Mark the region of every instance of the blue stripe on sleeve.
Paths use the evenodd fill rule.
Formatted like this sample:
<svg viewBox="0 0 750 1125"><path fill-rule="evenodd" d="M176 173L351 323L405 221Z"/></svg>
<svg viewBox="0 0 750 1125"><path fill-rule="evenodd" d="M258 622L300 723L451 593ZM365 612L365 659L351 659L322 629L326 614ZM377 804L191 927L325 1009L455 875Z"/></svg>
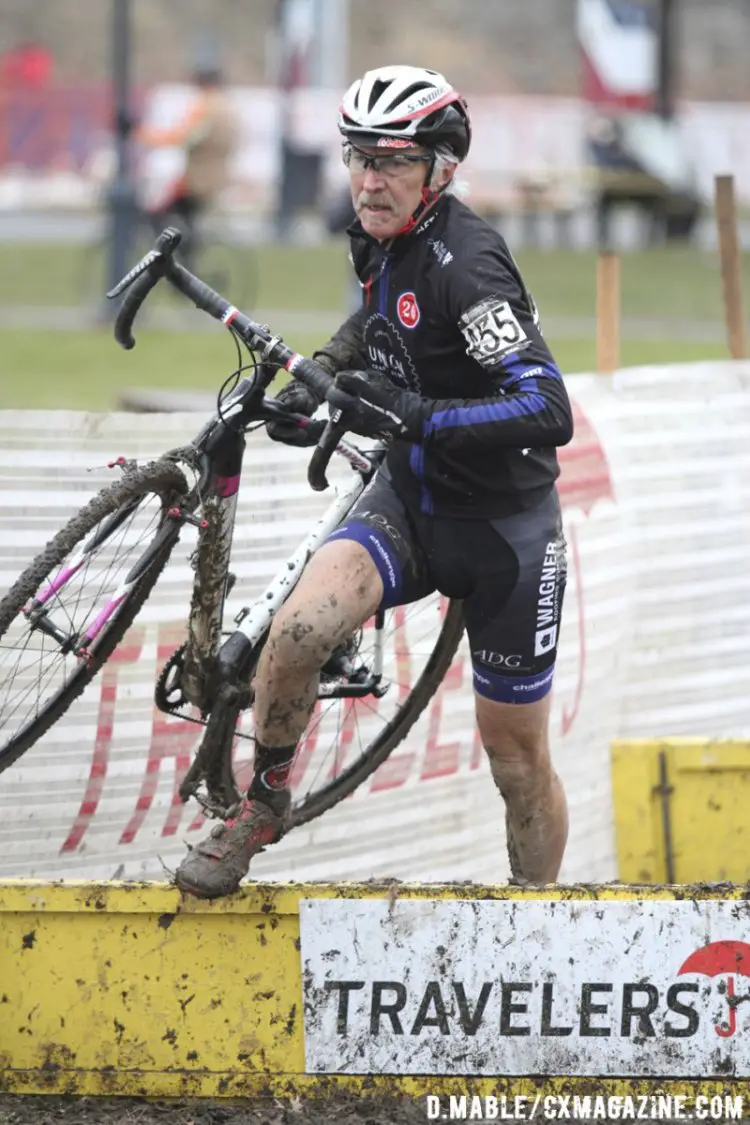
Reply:
<svg viewBox="0 0 750 1125"><path fill-rule="evenodd" d="M510 375L518 379L523 377L526 373L532 371L556 379L561 379L562 375L556 364L543 361L535 363L531 363L527 360L523 360L515 353L504 362L505 371Z"/></svg>
<svg viewBox="0 0 750 1125"><path fill-rule="evenodd" d="M516 395L491 402L481 402L471 406L453 407L433 414L425 423L425 436L437 430L451 428L464 427L537 414L544 410L547 404L544 396L539 392L536 384L533 380L529 380L523 395Z"/></svg>

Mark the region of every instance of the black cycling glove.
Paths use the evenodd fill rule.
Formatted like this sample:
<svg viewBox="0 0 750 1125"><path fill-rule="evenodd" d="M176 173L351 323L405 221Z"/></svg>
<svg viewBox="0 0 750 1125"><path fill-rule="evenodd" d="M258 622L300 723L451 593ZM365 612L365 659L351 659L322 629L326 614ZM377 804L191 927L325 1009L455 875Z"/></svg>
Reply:
<svg viewBox="0 0 750 1125"><path fill-rule="evenodd" d="M310 420L306 426L292 420L288 421L282 419L267 422L267 433L272 440L299 447L307 447L316 445L325 427L325 420L316 421ZM320 401L314 393L298 381L292 380L281 389L275 400L283 404L291 412L303 415L309 420L318 408Z"/></svg>
<svg viewBox="0 0 750 1125"><path fill-rule="evenodd" d="M326 397L330 405L343 411L342 422L352 431L365 437L417 441L421 439L428 408L427 402L418 394L398 388L380 371L341 371L336 377L334 385Z"/></svg>

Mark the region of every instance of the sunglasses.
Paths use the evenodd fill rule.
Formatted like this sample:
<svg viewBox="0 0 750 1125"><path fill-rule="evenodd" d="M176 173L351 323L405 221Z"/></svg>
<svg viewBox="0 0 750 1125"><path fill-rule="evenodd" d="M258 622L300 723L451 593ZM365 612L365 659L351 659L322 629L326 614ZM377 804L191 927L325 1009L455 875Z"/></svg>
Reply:
<svg viewBox="0 0 750 1125"><path fill-rule="evenodd" d="M371 155L349 143L343 146L342 157L345 166L351 171L363 173L371 169L378 175L388 178L395 178L405 175L414 164L423 163L430 164L433 160L432 155L398 153L385 155Z"/></svg>

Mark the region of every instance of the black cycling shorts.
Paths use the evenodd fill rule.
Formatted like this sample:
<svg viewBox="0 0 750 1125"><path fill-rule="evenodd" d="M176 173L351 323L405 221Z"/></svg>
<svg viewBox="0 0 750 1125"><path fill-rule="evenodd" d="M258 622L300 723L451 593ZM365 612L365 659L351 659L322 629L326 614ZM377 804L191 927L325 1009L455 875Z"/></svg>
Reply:
<svg viewBox="0 0 750 1125"><path fill-rule="evenodd" d="M463 600L465 623L471 650L475 692L495 702L528 703L544 698L552 686L567 570L565 541L558 495L554 488L538 506L514 515L492 520L462 520L419 513L407 508L395 489L385 468L380 469L340 526L328 538L356 540L368 551L380 574L384 587L383 608L414 602L437 590L449 598Z"/></svg>

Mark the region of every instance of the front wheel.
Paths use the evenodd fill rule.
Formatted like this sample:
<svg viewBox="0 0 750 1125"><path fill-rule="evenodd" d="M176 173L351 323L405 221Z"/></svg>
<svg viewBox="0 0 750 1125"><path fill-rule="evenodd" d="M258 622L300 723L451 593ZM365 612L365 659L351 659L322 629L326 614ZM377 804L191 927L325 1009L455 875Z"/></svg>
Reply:
<svg viewBox="0 0 750 1125"><path fill-rule="evenodd" d="M179 536L179 522L168 517L168 509L180 503L189 489L185 477L177 464L164 460L127 470L122 479L101 491L64 526L19 578L0 602L0 772L9 767L57 721L110 657L150 593Z"/></svg>
<svg viewBox="0 0 750 1125"><path fill-rule="evenodd" d="M321 672L317 702L299 743L290 779L292 797L291 828L314 819L344 799L376 771L412 729L449 670L463 633L463 604L434 594L417 602L387 611L366 622L329 660ZM252 709L247 711L238 726L241 704L237 690L229 686L212 711L199 752L179 791L184 801L194 795L212 815L224 816L250 783L253 773L252 754L238 763L235 757L243 740L253 738ZM197 794L204 781L208 796Z"/></svg>

